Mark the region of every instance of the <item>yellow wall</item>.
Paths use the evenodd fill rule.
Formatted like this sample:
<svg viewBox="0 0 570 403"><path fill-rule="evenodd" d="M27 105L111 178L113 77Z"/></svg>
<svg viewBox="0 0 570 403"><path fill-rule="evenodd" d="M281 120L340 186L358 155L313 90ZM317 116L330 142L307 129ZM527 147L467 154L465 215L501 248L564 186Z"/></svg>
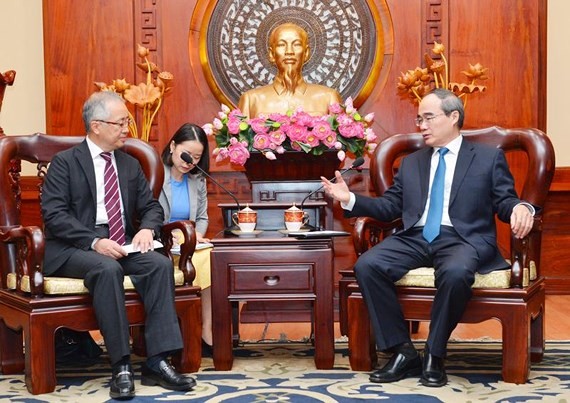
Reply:
<svg viewBox="0 0 570 403"><path fill-rule="evenodd" d="M13 85L6 88L4 100L0 114L0 125L7 134L28 134L36 132L45 132L46 125L45 88L43 62L42 0L0 0L0 11L2 15L0 25L0 71L16 70L16 77Z"/></svg>
<svg viewBox="0 0 570 403"><path fill-rule="evenodd" d="M0 116L0 124L8 134L26 134L45 130L45 90L43 70L42 0L0 0L0 10L2 10L2 21L0 25L0 71L16 70L17 74L14 85L7 88L4 102ZM570 136L567 132L566 114L570 104L567 100L567 90L570 86L570 77L567 73L567 66L570 66L570 46L568 42L570 35L570 25L567 20L570 13L570 0L548 0L548 68L547 131L555 146L558 167L570 166Z"/></svg>
<svg viewBox="0 0 570 403"><path fill-rule="evenodd" d="M570 138L568 131L567 115L570 104L568 100L568 88L570 88L570 76L567 71L570 64L570 26L569 22L570 8L570 0L548 0L548 42L547 53L548 57L547 66L547 131L553 142L556 154L556 167L570 167Z"/></svg>

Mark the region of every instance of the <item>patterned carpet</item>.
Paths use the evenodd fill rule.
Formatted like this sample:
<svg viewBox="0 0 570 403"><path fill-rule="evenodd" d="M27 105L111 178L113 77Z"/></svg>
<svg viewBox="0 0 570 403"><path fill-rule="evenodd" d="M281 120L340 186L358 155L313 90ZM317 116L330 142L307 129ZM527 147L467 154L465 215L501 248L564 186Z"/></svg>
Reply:
<svg viewBox="0 0 570 403"><path fill-rule="evenodd" d="M145 387L140 384L140 360L135 361L137 397L132 402L166 401L171 402L310 402L361 402L365 401L416 402L567 402L570 397L570 342L549 342L543 362L533 365L528 384L520 385L502 383L500 375L501 361L501 344L491 342L451 342L446 365L449 377L449 384L442 388L424 388L415 377L392 384L369 384L367 373L349 371L346 343L337 343L335 368L331 370L315 370L310 344L297 343L281 344L247 344L235 350L234 370L228 372L214 371L211 358L204 358L200 372L195 374L199 384L191 393L169 392L157 387ZM58 385L54 393L36 396L28 394L24 384L23 375L13 376L0 376L0 401L29 402L108 402L108 386L110 370L104 358L87 366L58 365Z"/></svg>

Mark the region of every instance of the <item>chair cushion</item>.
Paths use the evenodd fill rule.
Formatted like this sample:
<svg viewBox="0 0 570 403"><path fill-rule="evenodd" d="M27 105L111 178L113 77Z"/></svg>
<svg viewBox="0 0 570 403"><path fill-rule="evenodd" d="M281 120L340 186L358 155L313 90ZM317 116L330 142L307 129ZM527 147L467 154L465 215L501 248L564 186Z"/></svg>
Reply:
<svg viewBox="0 0 570 403"><path fill-rule="evenodd" d="M61 295L86 294L89 292L83 283L83 279L77 279L61 277L44 277L44 293L47 295ZM182 271L175 269L174 274L175 285L180 286L184 284L184 275ZM7 288L14 290L16 289L16 275L13 273L9 273L7 279ZM30 286L29 275L22 276L21 285L21 290L25 292L30 292ZM134 287L129 276L125 276L123 285L125 290L134 290Z"/></svg>
<svg viewBox="0 0 570 403"><path fill-rule="evenodd" d="M485 274L476 273L474 283L472 288L510 288L510 282L511 272L508 268L504 270L498 270ZM406 275L396 282L397 287L398 286L435 287L434 280L434 269L430 267L423 267L408 271ZM528 286L529 282L536 279L537 275L535 261L531 261L528 268L523 269L523 286Z"/></svg>

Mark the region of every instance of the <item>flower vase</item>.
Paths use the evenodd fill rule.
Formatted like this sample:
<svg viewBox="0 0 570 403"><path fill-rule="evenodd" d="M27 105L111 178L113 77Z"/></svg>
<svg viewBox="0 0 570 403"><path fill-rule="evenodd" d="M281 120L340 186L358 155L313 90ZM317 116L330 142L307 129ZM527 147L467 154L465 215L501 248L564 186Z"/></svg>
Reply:
<svg viewBox="0 0 570 403"><path fill-rule="evenodd" d="M340 162L335 151L329 151L317 156L300 151L287 151L282 154L277 154L276 160L269 160L260 152L250 152L250 158L245 162L246 175L249 181L284 181L307 180L319 180L321 176L329 178L333 176L335 171L339 168Z"/></svg>

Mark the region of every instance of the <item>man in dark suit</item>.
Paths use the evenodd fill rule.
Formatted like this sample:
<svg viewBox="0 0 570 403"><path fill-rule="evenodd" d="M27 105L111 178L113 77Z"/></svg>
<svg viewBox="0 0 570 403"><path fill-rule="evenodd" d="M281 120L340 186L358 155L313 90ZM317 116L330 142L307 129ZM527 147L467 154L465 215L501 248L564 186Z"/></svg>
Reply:
<svg viewBox="0 0 570 403"><path fill-rule="evenodd" d="M167 389L187 391L196 385L195 379L178 374L168 361L168 357L183 346L178 320L174 305L174 288L173 267L169 259L153 250L153 237L161 228L164 216L161 206L153 196L138 161L120 150L128 134L129 114L124 102L117 94L110 92L96 92L83 105L83 118L87 132L86 139L79 145L56 155L51 163L44 182L42 198L42 212L45 224L46 240L44 274L83 279L93 299L93 306L113 368L110 392L111 398L128 399L135 396L133 373L130 361L129 328L125 307L123 281L125 275L129 275L137 291L145 302L145 335L148 358L142 370L142 385L160 385ZM127 254L123 246L130 243L139 253Z"/></svg>
<svg viewBox="0 0 570 403"><path fill-rule="evenodd" d="M385 366L370 375L371 382L391 382L411 376L421 375L420 381L423 385L438 387L448 383L444 365L448 339L459 321L471 296L475 272L485 273L508 266L497 247L496 238L495 213L503 222L509 222L515 237L525 237L532 227L534 207L518 199L504 153L498 149L472 143L460 135L464 117L463 103L451 91L436 89L423 98L419 106L416 122L428 146L404 158L391 186L382 197L373 198L356 195L350 192L341 175L337 171L335 184L322 177L325 190L341 203L347 216L369 216L386 222L401 217L403 221L403 229L375 246L360 257L354 266L355 274L369 312L378 348L394 353ZM432 308L429 333L422 360L413 345L398 301L395 283L410 270L423 266L434 266L437 291Z"/></svg>

